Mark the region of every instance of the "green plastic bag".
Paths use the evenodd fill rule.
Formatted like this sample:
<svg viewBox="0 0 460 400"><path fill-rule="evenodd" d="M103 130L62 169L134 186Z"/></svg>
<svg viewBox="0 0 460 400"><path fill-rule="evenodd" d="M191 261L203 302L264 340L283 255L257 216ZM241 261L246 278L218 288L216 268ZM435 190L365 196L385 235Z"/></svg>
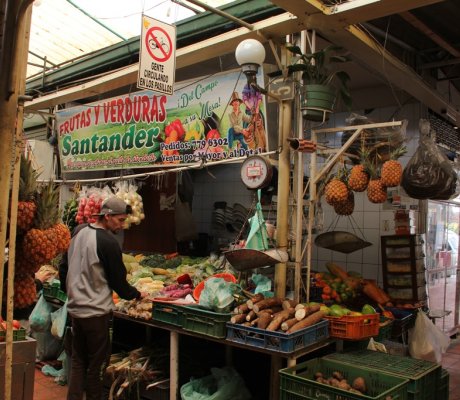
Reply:
<svg viewBox="0 0 460 400"><path fill-rule="evenodd" d="M259 189L258 194L258 201L256 204L256 208L255 213L253 217L249 218L250 230L246 240L245 248L250 249L263 251L269 249L269 239L262 208L260 201L261 192Z"/></svg>
<svg viewBox="0 0 460 400"><path fill-rule="evenodd" d="M50 328L51 324L51 316L52 308L50 304L46 300L42 294L36 304L30 315L29 319L30 323L30 330L37 332L45 332Z"/></svg>
<svg viewBox="0 0 460 400"><path fill-rule="evenodd" d="M199 305L203 307L216 312L227 313L231 311L234 301L234 293L238 292L239 288L237 284L227 281L222 278L217 278L211 277L205 281L204 288L199 299Z"/></svg>
<svg viewBox="0 0 460 400"><path fill-rule="evenodd" d="M201 378L192 380L182 386L180 390L181 400L250 400L252 397L245 385L245 383L241 376L231 367L225 367L221 369L217 368L211 368L211 375Z"/></svg>

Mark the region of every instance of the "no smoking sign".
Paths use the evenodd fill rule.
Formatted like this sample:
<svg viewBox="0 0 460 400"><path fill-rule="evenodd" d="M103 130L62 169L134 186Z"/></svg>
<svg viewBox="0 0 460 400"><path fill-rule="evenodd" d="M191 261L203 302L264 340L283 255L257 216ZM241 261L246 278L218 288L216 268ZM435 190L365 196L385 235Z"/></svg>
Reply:
<svg viewBox="0 0 460 400"><path fill-rule="evenodd" d="M173 94L175 67L176 27L169 25L149 17L143 16L140 50L140 55L138 77L137 87L141 89L147 89L171 95Z"/></svg>

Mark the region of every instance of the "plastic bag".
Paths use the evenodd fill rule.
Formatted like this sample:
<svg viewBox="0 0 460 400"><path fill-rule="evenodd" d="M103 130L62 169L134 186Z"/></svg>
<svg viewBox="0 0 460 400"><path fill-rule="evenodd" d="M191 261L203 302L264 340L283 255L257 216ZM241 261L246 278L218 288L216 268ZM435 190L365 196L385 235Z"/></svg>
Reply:
<svg viewBox="0 0 460 400"><path fill-rule="evenodd" d="M30 323L30 330L37 332L45 332L50 328L51 324L51 316L52 308L50 304L46 300L42 294L36 304L29 317Z"/></svg>
<svg viewBox="0 0 460 400"><path fill-rule="evenodd" d="M447 156L440 150L436 144L426 133L429 129L429 122L425 120L420 120L420 128L421 134L418 148L404 169L401 185L410 197L418 199L431 199L446 200L451 198L456 195L457 187L457 174Z"/></svg>
<svg viewBox="0 0 460 400"><path fill-rule="evenodd" d="M204 288L199 299L199 305L217 312L228 312L231 310L234 300L233 294L238 291L238 286L234 283L225 281L223 278L213 278L211 277L205 281Z"/></svg>
<svg viewBox="0 0 460 400"><path fill-rule="evenodd" d="M261 274L253 274L251 278L251 279L254 283L256 286L255 291L254 289L254 294L261 293L266 297L273 297L275 293L271 292L272 286L272 281L267 277Z"/></svg>
<svg viewBox="0 0 460 400"><path fill-rule="evenodd" d="M50 331L43 332L35 332L30 335L36 340L36 359L39 361L54 360L58 357L62 350L63 346L63 341L56 338L52 335Z"/></svg>
<svg viewBox="0 0 460 400"><path fill-rule="evenodd" d="M442 359L442 354L445 353L450 343L450 338L445 334L434 324L432 322L423 311L419 310L416 319L414 327L409 332L409 353L413 358L427 360L433 362L440 363Z"/></svg>
<svg viewBox="0 0 460 400"><path fill-rule="evenodd" d="M66 326L67 318L67 299L63 306L57 310L51 313L51 322L52 320L51 328L51 334L57 338L62 339L64 335Z"/></svg>
<svg viewBox="0 0 460 400"><path fill-rule="evenodd" d="M252 397L245 385L245 383L241 376L231 367L225 367L221 369L217 368L211 368L211 375L201 378L192 380L182 386L180 390L181 400L250 400Z"/></svg>

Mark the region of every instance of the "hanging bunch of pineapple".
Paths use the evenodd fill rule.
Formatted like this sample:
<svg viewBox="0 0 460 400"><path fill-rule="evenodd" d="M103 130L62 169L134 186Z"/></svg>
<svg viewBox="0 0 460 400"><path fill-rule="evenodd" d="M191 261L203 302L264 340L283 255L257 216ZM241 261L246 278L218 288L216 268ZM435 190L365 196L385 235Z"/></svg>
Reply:
<svg viewBox="0 0 460 400"><path fill-rule="evenodd" d="M35 198L37 193L37 181L39 174L34 169L30 160L26 158L22 154L20 164L20 175L18 197L17 224L18 229L22 231L26 231L31 228L35 216L36 210Z"/></svg>
<svg viewBox="0 0 460 400"><path fill-rule="evenodd" d="M55 184L51 182L44 185L37 199L37 209L33 227L25 234L22 246L24 256L34 262L38 267L49 262L60 253L66 251L70 241L70 232L67 226L59 222L59 191Z"/></svg>
<svg viewBox="0 0 460 400"><path fill-rule="evenodd" d="M347 184L350 189L355 192L364 192L367 188L369 181L369 174L366 166L366 162L369 157L369 152L363 144L360 151L360 163L352 167L349 174Z"/></svg>
<svg viewBox="0 0 460 400"><path fill-rule="evenodd" d="M346 201L338 203L336 203L333 205L335 213L342 216L347 216L352 214L353 213L355 204L354 199L354 194L351 190L348 192L348 196Z"/></svg>
<svg viewBox="0 0 460 400"><path fill-rule="evenodd" d="M326 185L325 190L325 198L327 203L332 206L336 204L345 202L348 198L349 190L347 186L344 181L344 179L341 173L342 169L338 174L331 179Z"/></svg>
<svg viewBox="0 0 460 400"><path fill-rule="evenodd" d="M388 187L392 187L399 186L401 182L402 178L403 169L402 164L397 160L407 152L407 147L401 146L390 152L390 159L384 162L381 168L381 181L384 186Z"/></svg>

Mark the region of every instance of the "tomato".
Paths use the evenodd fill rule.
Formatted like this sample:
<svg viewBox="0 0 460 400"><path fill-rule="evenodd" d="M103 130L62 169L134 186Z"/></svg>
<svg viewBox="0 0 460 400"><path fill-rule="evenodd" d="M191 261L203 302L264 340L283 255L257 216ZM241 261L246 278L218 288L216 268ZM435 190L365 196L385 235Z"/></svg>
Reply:
<svg viewBox="0 0 460 400"><path fill-rule="evenodd" d="M216 129L212 129L207 133L206 138L207 139L219 139L221 136L218 130Z"/></svg>
<svg viewBox="0 0 460 400"><path fill-rule="evenodd" d="M332 290L330 286L324 286L323 289L323 294L328 295L330 295L332 292Z"/></svg>

